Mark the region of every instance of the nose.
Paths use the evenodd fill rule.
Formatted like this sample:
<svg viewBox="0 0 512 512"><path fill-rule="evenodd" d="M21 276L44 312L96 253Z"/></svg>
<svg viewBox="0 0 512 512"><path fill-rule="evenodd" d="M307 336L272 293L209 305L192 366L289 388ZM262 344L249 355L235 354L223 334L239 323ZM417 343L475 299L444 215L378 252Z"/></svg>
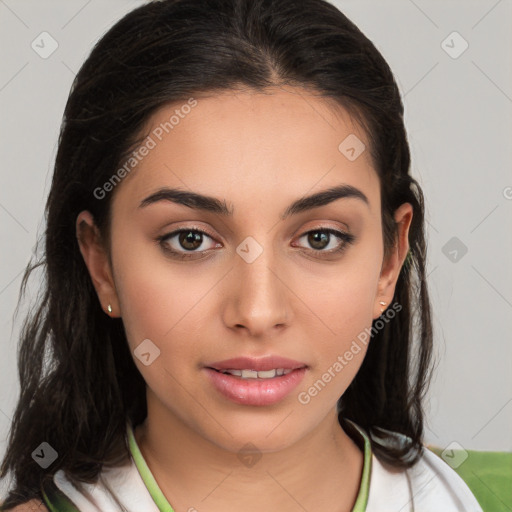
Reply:
<svg viewBox="0 0 512 512"><path fill-rule="evenodd" d="M247 242L240 245L234 258L234 266L228 277L223 291L226 298L224 305L224 323L228 328L243 331L252 337L268 338L275 334L275 331L281 330L291 321L290 300L290 290L286 283L288 279L281 262L275 258L271 249L264 248L249 236Z"/></svg>

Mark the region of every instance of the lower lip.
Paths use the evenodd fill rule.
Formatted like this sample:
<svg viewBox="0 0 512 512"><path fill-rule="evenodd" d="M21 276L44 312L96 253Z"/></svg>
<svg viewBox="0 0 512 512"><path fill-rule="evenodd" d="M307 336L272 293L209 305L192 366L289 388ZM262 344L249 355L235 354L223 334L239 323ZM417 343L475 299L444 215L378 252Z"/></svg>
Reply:
<svg viewBox="0 0 512 512"><path fill-rule="evenodd" d="M302 380L306 371L306 367L296 369L286 375L276 377L269 379L243 379L239 377L219 372L210 368L205 368L207 374L214 387L225 397L237 404L262 406L274 404L282 400L296 388Z"/></svg>

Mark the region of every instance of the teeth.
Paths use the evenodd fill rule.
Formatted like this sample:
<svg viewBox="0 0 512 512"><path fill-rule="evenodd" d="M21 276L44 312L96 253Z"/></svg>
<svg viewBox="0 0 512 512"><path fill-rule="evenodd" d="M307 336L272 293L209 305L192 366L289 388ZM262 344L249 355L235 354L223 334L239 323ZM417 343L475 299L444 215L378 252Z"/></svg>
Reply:
<svg viewBox="0 0 512 512"><path fill-rule="evenodd" d="M226 370L222 372L224 373L228 373L237 376L242 376L242 372L241 370L237 370L233 369L234 370Z"/></svg>
<svg viewBox="0 0 512 512"><path fill-rule="evenodd" d="M257 373L257 377L260 378L272 378L276 376L276 370L274 369L266 371L258 371ZM243 377L244 377L243 373L242 376Z"/></svg>
<svg viewBox="0 0 512 512"><path fill-rule="evenodd" d="M259 371L248 369L239 370L235 369L231 369L221 370L222 373L225 373L240 377L244 379L266 379L273 378L278 376L286 375L294 370L290 369L284 369L280 368L278 369L273 369L265 371Z"/></svg>

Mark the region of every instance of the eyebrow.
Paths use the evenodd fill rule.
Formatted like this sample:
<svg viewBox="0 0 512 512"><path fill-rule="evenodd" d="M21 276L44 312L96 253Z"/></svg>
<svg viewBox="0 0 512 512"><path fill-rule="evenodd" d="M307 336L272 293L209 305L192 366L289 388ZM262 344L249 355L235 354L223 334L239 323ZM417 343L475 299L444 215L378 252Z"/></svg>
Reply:
<svg viewBox="0 0 512 512"><path fill-rule="evenodd" d="M143 208L149 205L162 201L168 201L195 209L222 215L228 217L233 217L234 207L228 208L226 202L217 198L188 191L172 188L164 187L153 193L141 201L139 208ZM336 200L344 198L355 198L360 200L369 206L369 201L366 195L360 190L350 185L338 185L308 196L303 197L293 202L285 211L281 216L282 221L291 216L306 211L326 205Z"/></svg>

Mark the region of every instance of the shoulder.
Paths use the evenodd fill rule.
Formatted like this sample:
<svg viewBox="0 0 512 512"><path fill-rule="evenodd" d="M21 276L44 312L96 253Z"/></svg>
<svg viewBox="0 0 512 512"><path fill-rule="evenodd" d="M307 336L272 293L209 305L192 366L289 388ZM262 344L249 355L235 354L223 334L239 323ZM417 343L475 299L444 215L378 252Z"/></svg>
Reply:
<svg viewBox="0 0 512 512"><path fill-rule="evenodd" d="M39 500L33 500L19 505L12 509L5 512L48 512L48 508Z"/></svg>
<svg viewBox="0 0 512 512"><path fill-rule="evenodd" d="M422 512L435 512L439 510L446 512L457 512L461 510L468 512L483 512L481 507L465 482L446 462L424 446L421 458L411 468L403 469L394 468L382 462L373 454L372 461L371 480L367 512L381 512L382 499L391 500L396 510Z"/></svg>
<svg viewBox="0 0 512 512"><path fill-rule="evenodd" d="M481 512L481 507L467 485L454 469L448 465L445 461L428 449L424 447L422 457L416 465L410 468L409 472L414 486L418 489L417 494L419 502L425 501L427 503L443 503L437 500L437 496L441 497L448 503L452 503L456 510L463 510Z"/></svg>
<svg viewBox="0 0 512 512"><path fill-rule="evenodd" d="M133 461L128 465L108 468L104 468L101 472L98 479L95 483L84 483L78 488L70 481L62 470L56 471L53 483L56 491L49 496L49 503L54 506L55 510L68 510L72 511L87 510L91 512L116 511L133 511L158 512L159 510L153 499L136 466ZM149 485L157 486L152 475L148 475ZM58 503L66 503L68 508L59 508Z"/></svg>

